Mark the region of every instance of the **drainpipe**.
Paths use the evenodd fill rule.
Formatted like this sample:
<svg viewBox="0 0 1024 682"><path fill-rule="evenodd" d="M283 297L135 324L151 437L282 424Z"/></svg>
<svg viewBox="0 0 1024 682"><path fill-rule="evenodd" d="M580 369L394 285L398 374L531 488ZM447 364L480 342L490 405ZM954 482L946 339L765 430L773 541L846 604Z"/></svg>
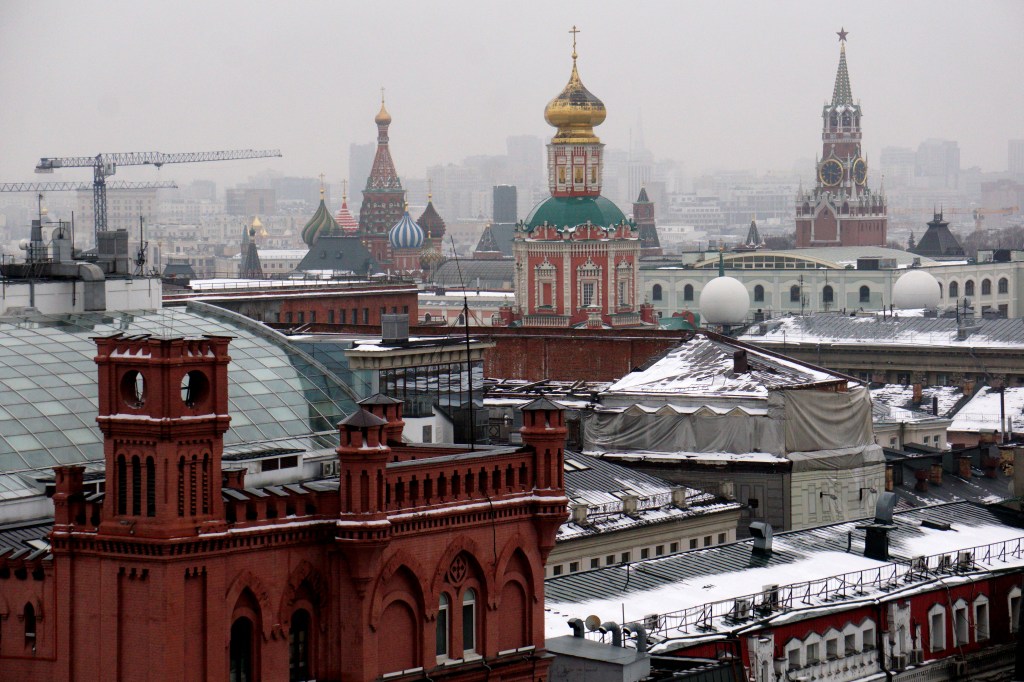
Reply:
<svg viewBox="0 0 1024 682"><path fill-rule="evenodd" d="M885 658L884 640L882 626L886 623L885 604L877 599L874 600L877 607L877 614L875 632L876 643L875 644L878 655L878 661L880 670L886 675L886 682L891 682L894 678L893 672L886 667Z"/></svg>

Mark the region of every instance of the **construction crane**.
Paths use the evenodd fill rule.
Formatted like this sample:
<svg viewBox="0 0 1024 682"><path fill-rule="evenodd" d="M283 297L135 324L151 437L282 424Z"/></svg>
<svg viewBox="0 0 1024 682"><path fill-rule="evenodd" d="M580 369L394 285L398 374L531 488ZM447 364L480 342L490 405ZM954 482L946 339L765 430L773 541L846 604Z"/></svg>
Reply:
<svg viewBox="0 0 1024 682"><path fill-rule="evenodd" d="M37 192L44 193L54 191L79 191L92 189L92 184L84 182L52 182L48 183L0 183L0 192ZM178 188L177 184L173 181L140 182L115 181L107 184L107 189L118 190L171 189Z"/></svg>
<svg viewBox="0 0 1024 682"><path fill-rule="evenodd" d="M197 152L166 154L159 152L104 153L91 157L42 157L34 171L38 173L52 173L55 169L88 167L93 169L94 232L98 233L107 230L106 178L115 174L118 166L137 165L151 165L159 168L166 164L217 161L258 158L281 157L280 150L232 150L228 151Z"/></svg>

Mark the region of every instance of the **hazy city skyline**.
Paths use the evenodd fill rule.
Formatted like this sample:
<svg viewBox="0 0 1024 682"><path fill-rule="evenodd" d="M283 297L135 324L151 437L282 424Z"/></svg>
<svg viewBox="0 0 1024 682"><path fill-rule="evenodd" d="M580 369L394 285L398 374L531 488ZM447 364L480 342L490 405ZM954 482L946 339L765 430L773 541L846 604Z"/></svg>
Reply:
<svg viewBox="0 0 1024 682"><path fill-rule="evenodd" d="M4 149L0 162L0 181L31 181L38 157L150 150L176 152L240 148L281 148L285 158L151 169L122 169L119 180L215 178L230 184L265 170L338 182L347 174L349 144L373 142L381 86L386 87L393 155L402 177L424 177L427 167L477 154L504 154L508 135L534 135L548 140L553 130L542 121L543 106L565 86L571 64L569 27L579 25L579 70L585 85L606 103L609 119L596 131L610 148L626 149L642 115L645 144L658 158L680 160L692 174L717 168L786 169L820 149L820 106L830 97L839 51L836 30L849 31L847 50L853 95L864 106L864 147L876 171L883 146L917 147L926 138L945 138L960 143L962 166L997 171L1007 168L1007 140L1024 137L1024 92L1016 82L1024 63L1019 41L1024 5L1016 2L823 4L806 2L727 4L708 3L528 3L520 6L457 2L440 4L302 3L288 7L266 3L103 4L7 2L0 10L0 91L6 95L0 118ZM89 181L87 168L38 179ZM352 179L354 193L366 180Z"/></svg>

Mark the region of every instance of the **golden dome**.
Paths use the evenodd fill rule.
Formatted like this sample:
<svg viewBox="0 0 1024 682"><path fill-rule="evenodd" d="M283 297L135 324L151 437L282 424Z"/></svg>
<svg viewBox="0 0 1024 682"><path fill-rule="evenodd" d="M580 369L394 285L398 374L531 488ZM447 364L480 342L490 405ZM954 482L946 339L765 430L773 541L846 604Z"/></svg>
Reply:
<svg viewBox="0 0 1024 682"><path fill-rule="evenodd" d="M574 49L572 70L568 83L560 94L548 103L545 109L545 121L559 129L552 141L572 143L597 143L600 139L593 133L593 127L602 124L606 117L606 109L602 101L592 94L582 83L579 77L576 64L577 56Z"/></svg>
<svg viewBox="0 0 1024 682"><path fill-rule="evenodd" d="M379 125L389 125L392 121L392 117L386 109L382 92L381 106L380 110L374 119L375 123Z"/></svg>

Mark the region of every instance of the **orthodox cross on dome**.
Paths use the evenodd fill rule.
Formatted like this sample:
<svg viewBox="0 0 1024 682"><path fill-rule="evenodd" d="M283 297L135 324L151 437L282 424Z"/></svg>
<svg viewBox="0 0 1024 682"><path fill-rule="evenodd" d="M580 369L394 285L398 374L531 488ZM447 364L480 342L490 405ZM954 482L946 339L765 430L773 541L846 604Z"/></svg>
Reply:
<svg viewBox="0 0 1024 682"><path fill-rule="evenodd" d="M432 201L432 179L428 178L428 203Z"/></svg>
<svg viewBox="0 0 1024 682"><path fill-rule="evenodd" d="M343 179L343 203L346 203L347 199L347 179Z"/></svg>
<svg viewBox="0 0 1024 682"><path fill-rule="evenodd" d="M325 175L322 171L319 176L320 182L320 191L321 199L323 199L325 194L325 187L324 183L325 179Z"/></svg>
<svg viewBox="0 0 1024 682"><path fill-rule="evenodd" d="M572 59L575 61L577 58L576 43L576 36L580 31L574 24L569 32L572 36L573 44Z"/></svg>
<svg viewBox="0 0 1024 682"><path fill-rule="evenodd" d="M847 36L849 32L846 32L841 26L841 29L837 34L841 43L845 43Z"/></svg>
<svg viewBox="0 0 1024 682"><path fill-rule="evenodd" d="M385 100L385 88L382 86L380 89L381 93L381 97L382 105L384 104Z"/></svg>

